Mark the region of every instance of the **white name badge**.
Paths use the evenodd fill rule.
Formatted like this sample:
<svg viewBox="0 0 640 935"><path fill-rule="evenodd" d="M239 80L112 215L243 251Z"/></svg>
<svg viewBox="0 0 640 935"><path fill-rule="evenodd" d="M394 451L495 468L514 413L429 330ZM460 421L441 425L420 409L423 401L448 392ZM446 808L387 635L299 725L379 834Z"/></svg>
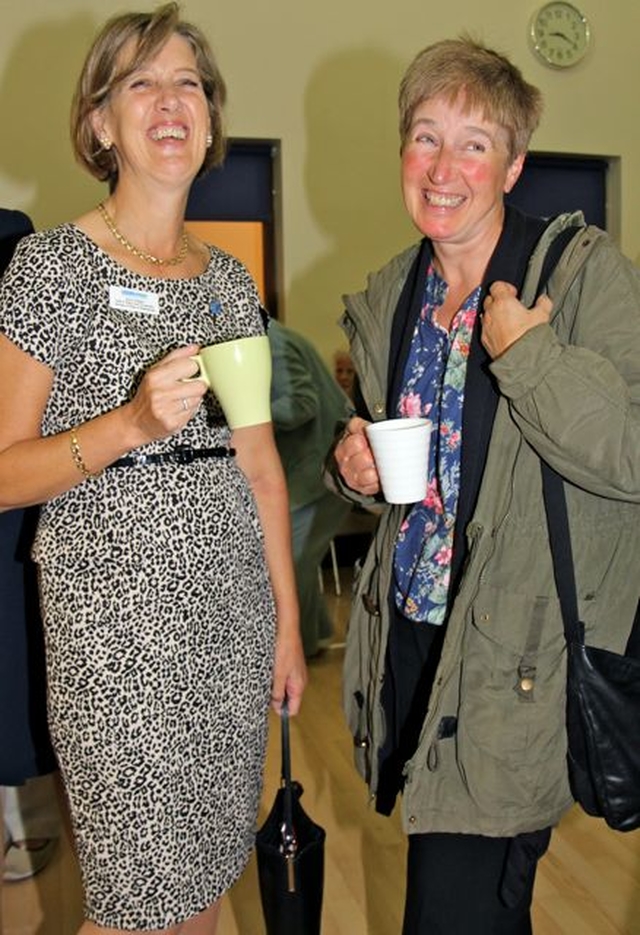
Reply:
<svg viewBox="0 0 640 935"><path fill-rule="evenodd" d="M118 310L142 314L159 315L159 299L157 293L136 290L112 285L109 288L109 303L111 308Z"/></svg>

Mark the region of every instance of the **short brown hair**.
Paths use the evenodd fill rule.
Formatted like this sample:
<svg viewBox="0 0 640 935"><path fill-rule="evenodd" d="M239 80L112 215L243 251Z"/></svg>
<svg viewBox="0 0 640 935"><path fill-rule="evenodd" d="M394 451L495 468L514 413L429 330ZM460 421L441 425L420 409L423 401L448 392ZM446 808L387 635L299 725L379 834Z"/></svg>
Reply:
<svg viewBox="0 0 640 935"><path fill-rule="evenodd" d="M213 141L207 152L199 174L203 174L211 168L221 163L226 152L222 120L222 111L226 98L226 87L207 39L197 27L180 19L178 3L170 2L149 13L130 13L116 16L108 20L96 37L88 53L77 84L72 106L71 125L72 146L77 159L95 177L102 181L108 180L113 187L117 183L118 169L114 151L102 148L91 124L90 116L107 102L115 87L141 65L153 58L171 36L177 33L188 41L193 51L208 107ZM135 51L129 62L123 66L118 60L122 49L132 39L136 41Z"/></svg>
<svg viewBox="0 0 640 935"><path fill-rule="evenodd" d="M525 81L520 71L506 57L466 36L456 39L444 40L428 46L417 55L409 66L401 82L399 93L399 123L401 142L403 147L408 136L416 107L424 101L434 97L442 97L450 103L462 97L468 109L481 111L485 118L502 127L507 132L510 160L526 151L532 134L539 123L543 106L542 96L539 90Z"/></svg>

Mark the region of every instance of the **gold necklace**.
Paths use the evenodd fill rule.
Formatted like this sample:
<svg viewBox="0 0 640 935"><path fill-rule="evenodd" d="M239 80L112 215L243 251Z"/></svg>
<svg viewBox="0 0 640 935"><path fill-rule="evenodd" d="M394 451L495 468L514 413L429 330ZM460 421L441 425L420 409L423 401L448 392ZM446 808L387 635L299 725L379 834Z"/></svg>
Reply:
<svg viewBox="0 0 640 935"><path fill-rule="evenodd" d="M125 249L138 258L157 266L175 266L180 264L185 260L188 250L188 239L187 232L183 230L182 237L181 248L176 256L166 259L162 259L138 249L118 230L112 217L109 215L103 202L101 202L96 206L99 212L106 225L114 237Z"/></svg>

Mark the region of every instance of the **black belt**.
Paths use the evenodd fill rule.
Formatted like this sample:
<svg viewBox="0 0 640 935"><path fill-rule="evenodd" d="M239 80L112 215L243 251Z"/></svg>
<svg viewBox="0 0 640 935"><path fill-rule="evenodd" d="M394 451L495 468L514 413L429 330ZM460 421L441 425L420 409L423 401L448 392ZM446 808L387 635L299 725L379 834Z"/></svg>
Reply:
<svg viewBox="0 0 640 935"><path fill-rule="evenodd" d="M153 454L135 453L121 458L109 465L107 469L125 467L133 467L137 468L164 463L176 463L182 465L190 464L195 460L210 458L223 458L235 456L235 449L224 446L196 449L185 446L179 446L166 452Z"/></svg>

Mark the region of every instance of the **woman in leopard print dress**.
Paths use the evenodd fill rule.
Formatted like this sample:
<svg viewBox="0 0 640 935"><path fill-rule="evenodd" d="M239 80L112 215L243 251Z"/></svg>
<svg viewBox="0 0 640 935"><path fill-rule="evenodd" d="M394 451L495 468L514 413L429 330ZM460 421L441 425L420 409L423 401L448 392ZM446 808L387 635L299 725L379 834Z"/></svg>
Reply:
<svg viewBox="0 0 640 935"><path fill-rule="evenodd" d="M201 381L183 382L197 369L191 358L199 346L261 333L263 325L255 286L240 262L184 232L183 217L191 181L220 159L224 86L202 33L180 20L174 3L150 13L116 16L100 32L84 65L74 105L74 141L78 157L95 176L111 183L104 208L23 241L0 288L0 509L44 502L33 554L39 566L46 637L50 727L70 805L85 892L86 919L80 933L139 931L212 935L221 896L240 875L252 848L261 785L269 701L278 709L286 691L295 713L305 682L290 552L286 490L269 423L230 432L217 401Z"/></svg>

